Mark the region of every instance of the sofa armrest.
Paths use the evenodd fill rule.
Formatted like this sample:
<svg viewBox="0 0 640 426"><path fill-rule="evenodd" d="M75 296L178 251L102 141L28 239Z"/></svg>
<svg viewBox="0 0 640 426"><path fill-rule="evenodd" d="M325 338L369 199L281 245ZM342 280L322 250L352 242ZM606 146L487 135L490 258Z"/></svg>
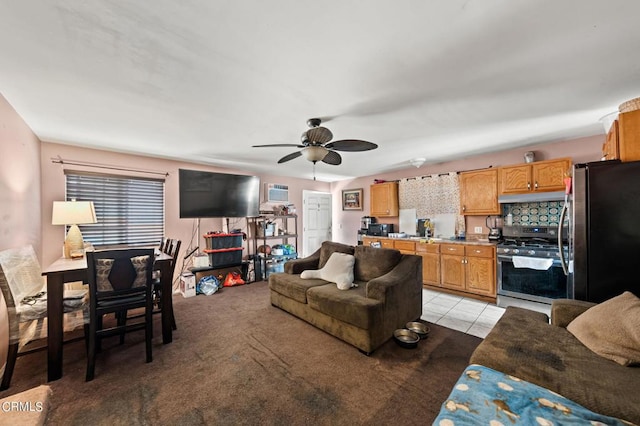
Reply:
<svg viewBox="0 0 640 426"><path fill-rule="evenodd" d="M422 264L420 256L410 255L403 255L399 263L389 272L381 276L368 281L366 285L366 297L384 301L387 299L389 289L396 287L406 287L411 292L418 291L421 298L422 292Z"/></svg>
<svg viewBox="0 0 640 426"><path fill-rule="evenodd" d="M595 305L595 303L571 299L557 299L552 302L551 313L551 324L557 326L565 328L571 321L591 307Z"/></svg>
<svg viewBox="0 0 640 426"><path fill-rule="evenodd" d="M318 250L309 256L304 258L290 260L285 263L284 268L284 272L290 274L300 274L302 271L307 270L318 269L321 249L319 248Z"/></svg>

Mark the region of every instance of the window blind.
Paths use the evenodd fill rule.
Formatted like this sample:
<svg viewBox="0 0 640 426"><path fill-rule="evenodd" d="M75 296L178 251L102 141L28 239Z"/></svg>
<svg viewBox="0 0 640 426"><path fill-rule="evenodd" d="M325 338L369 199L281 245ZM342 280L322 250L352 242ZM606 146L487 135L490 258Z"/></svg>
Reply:
<svg viewBox="0 0 640 426"><path fill-rule="evenodd" d="M133 246L141 246L156 245L160 242L164 234L164 180L99 174L93 174L82 172L65 171L66 181L67 200L93 201L96 213L97 223L91 224L79 225L84 239L97 247L122 245Z"/></svg>

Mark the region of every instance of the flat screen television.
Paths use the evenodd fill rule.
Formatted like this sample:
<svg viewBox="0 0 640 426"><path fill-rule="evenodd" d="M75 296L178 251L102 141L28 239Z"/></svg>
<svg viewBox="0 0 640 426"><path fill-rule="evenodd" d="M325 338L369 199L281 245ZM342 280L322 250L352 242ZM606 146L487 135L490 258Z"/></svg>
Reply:
<svg viewBox="0 0 640 426"><path fill-rule="evenodd" d="M260 181L258 176L228 174L184 169L179 169L179 196L180 218L234 217L259 216L259 199Z"/></svg>

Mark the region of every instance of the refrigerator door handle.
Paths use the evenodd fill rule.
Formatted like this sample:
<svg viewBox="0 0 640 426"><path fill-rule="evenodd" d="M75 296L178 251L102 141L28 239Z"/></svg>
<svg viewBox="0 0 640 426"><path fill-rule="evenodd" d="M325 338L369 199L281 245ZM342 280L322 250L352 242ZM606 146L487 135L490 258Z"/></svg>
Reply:
<svg viewBox="0 0 640 426"><path fill-rule="evenodd" d="M564 274L568 276L568 265L566 257L565 259L564 249L562 241L562 236L563 224L568 210L568 206L569 202L568 197L565 197L565 202L563 206L559 220L557 236L558 240L558 246L561 264Z"/></svg>

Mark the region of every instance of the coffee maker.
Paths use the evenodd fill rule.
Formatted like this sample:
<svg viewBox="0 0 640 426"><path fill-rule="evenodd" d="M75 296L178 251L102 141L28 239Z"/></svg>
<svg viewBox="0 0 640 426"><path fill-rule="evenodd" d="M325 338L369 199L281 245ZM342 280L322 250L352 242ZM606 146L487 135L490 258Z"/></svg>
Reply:
<svg viewBox="0 0 640 426"><path fill-rule="evenodd" d="M372 223L376 223L376 217L364 216L361 219L361 227L358 231L357 240L358 245L362 245L363 241L362 240L363 236L368 235L369 227Z"/></svg>
<svg viewBox="0 0 640 426"><path fill-rule="evenodd" d="M373 223L375 223L377 222L375 217L365 216L364 215L361 219L361 229L364 230L368 230L369 226Z"/></svg>

